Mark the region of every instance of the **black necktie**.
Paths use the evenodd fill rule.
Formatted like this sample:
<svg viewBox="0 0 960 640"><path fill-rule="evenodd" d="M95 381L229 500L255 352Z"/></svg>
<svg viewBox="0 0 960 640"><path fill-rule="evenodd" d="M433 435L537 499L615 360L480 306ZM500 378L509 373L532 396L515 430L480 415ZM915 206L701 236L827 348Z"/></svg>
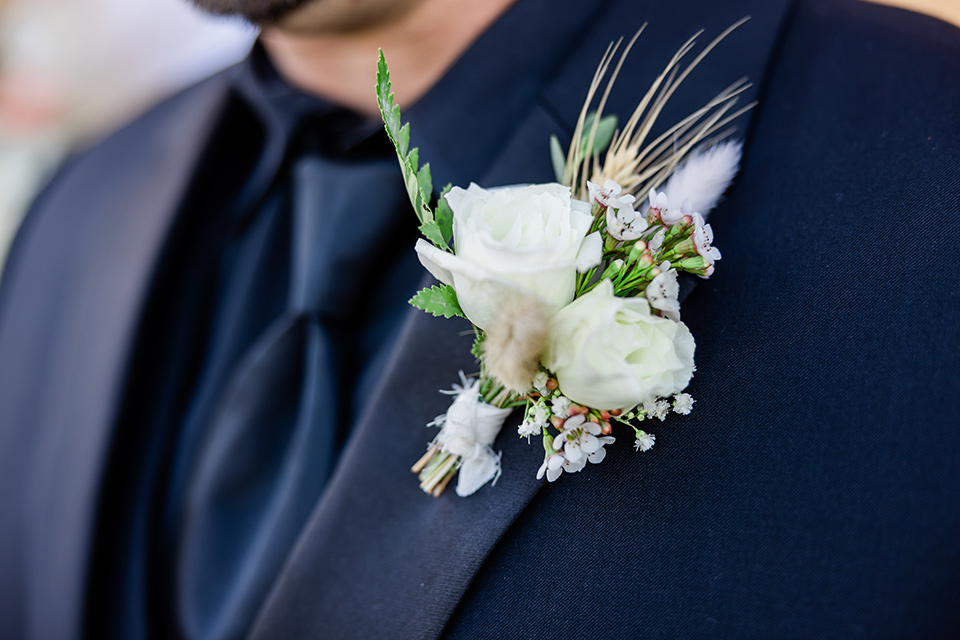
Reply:
<svg viewBox="0 0 960 640"><path fill-rule="evenodd" d="M378 276L367 266L377 261L365 253L379 230L389 228L405 196L394 159L350 163L308 154L294 164L291 214L290 279L286 310L254 342L228 376L213 405L199 418L205 422L190 468L180 515L175 588L179 615L188 638L239 638L248 628L337 462L338 430L351 420L348 403L351 365L352 326L363 308L364 279Z"/></svg>

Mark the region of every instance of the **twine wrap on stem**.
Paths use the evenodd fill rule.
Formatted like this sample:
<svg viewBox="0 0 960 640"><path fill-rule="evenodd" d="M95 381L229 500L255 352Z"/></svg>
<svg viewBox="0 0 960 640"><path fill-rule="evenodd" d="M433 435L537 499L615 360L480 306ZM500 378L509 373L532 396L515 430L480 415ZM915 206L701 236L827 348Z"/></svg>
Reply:
<svg viewBox="0 0 960 640"><path fill-rule="evenodd" d="M462 374L463 386L458 386L453 392L456 396L446 414L437 417L431 426L441 426L441 430L433 442L444 452L459 456L462 460L459 470L456 492L461 498L471 495L489 481L495 483L501 472L500 455L494 452L491 446L511 411L511 408L499 408L485 402L480 396L478 381L467 381Z"/></svg>

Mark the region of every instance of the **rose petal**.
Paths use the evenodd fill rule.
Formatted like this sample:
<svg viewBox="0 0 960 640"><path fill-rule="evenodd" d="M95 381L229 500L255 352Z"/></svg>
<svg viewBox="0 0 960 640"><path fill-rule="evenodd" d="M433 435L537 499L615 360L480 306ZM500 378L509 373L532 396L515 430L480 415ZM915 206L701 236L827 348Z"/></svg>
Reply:
<svg viewBox="0 0 960 640"><path fill-rule="evenodd" d="M602 259L603 243L600 232L595 232L586 236L580 246L576 259L576 268L581 273L585 273L600 263Z"/></svg>

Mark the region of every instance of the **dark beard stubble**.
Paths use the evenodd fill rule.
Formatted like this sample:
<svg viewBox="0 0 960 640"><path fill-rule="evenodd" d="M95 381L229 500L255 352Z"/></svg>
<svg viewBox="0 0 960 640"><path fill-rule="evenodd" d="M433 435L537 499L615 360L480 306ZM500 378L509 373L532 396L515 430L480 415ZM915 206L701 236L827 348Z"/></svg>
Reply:
<svg viewBox="0 0 960 640"><path fill-rule="evenodd" d="M314 0L192 0L193 4L205 11L219 15L230 15L241 16L254 24L263 25L275 22L305 4Z"/></svg>

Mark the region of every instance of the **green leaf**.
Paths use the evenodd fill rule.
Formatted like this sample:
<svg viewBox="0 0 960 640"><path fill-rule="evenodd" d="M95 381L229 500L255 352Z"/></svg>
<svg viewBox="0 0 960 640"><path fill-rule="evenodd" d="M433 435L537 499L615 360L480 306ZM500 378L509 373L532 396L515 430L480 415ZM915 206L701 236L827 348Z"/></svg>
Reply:
<svg viewBox="0 0 960 640"><path fill-rule="evenodd" d="M562 183L564 178L566 158L559 141L556 135L551 135L550 140L550 149L551 159L557 183Z"/></svg>
<svg viewBox="0 0 960 640"><path fill-rule="evenodd" d="M449 243L452 237L453 212L446 198L447 193L451 190L452 184L447 184L441 193L435 214L436 222L440 229L442 237L444 238L445 242Z"/></svg>
<svg viewBox="0 0 960 640"><path fill-rule="evenodd" d="M418 148L414 148L409 151L406 160L406 164L414 169L411 175L416 178L418 172L416 170L419 165L419 152ZM404 128L405 130L409 130L409 125L405 125ZM417 186L419 186L419 181L417 181Z"/></svg>
<svg viewBox="0 0 960 640"><path fill-rule="evenodd" d="M483 354L483 345L485 338L485 332L481 330L477 330L476 336L470 352L478 360L482 358Z"/></svg>
<svg viewBox="0 0 960 640"><path fill-rule="evenodd" d="M598 124L597 131L594 144L593 153L598 154L605 150L610 145L616 130L618 119L616 115L611 114L602 118Z"/></svg>
<svg viewBox="0 0 960 640"><path fill-rule="evenodd" d="M436 246L438 247L447 246L442 232L439 226L436 222L431 222L420 225L419 230L424 237Z"/></svg>
<svg viewBox="0 0 960 640"><path fill-rule="evenodd" d="M389 137L396 144L399 137L400 121L399 108L395 105L389 73L384 56L381 49L378 62L377 83L376 91L378 100L378 104L385 127Z"/></svg>
<svg viewBox="0 0 960 640"><path fill-rule="evenodd" d="M596 116L595 112L590 112L585 119L583 131L583 136L581 140L581 151L583 155L595 155L600 153L606 149L611 142L616 129L618 120L617 116L612 114L601 118L597 125L597 129L592 150L588 153L587 145L589 141L589 136Z"/></svg>
<svg viewBox="0 0 960 640"><path fill-rule="evenodd" d="M421 193L428 194L432 194L433 192L432 181L429 163L427 163L420 168L417 175L418 183Z"/></svg>
<svg viewBox="0 0 960 640"><path fill-rule="evenodd" d="M397 151L400 156L407 154L409 144L410 128L408 124L402 126L399 131ZM411 162L415 167L417 163L416 155ZM397 116L399 120L399 109L397 106ZM414 149L411 153L418 151Z"/></svg>
<svg viewBox="0 0 960 640"><path fill-rule="evenodd" d="M459 305L455 291L451 285L440 285L423 289L410 299L409 304L434 315L448 318L456 316L465 317Z"/></svg>
<svg viewBox="0 0 960 640"><path fill-rule="evenodd" d="M401 126L400 109L394 102L394 96L385 58L381 49L378 64L376 91L381 114L388 136L395 146L409 199L419 219L426 238L442 250L449 251L449 247L443 233L435 222L434 212L430 205L432 196L432 182L428 164L419 169L419 154L416 148L409 150L409 123Z"/></svg>

